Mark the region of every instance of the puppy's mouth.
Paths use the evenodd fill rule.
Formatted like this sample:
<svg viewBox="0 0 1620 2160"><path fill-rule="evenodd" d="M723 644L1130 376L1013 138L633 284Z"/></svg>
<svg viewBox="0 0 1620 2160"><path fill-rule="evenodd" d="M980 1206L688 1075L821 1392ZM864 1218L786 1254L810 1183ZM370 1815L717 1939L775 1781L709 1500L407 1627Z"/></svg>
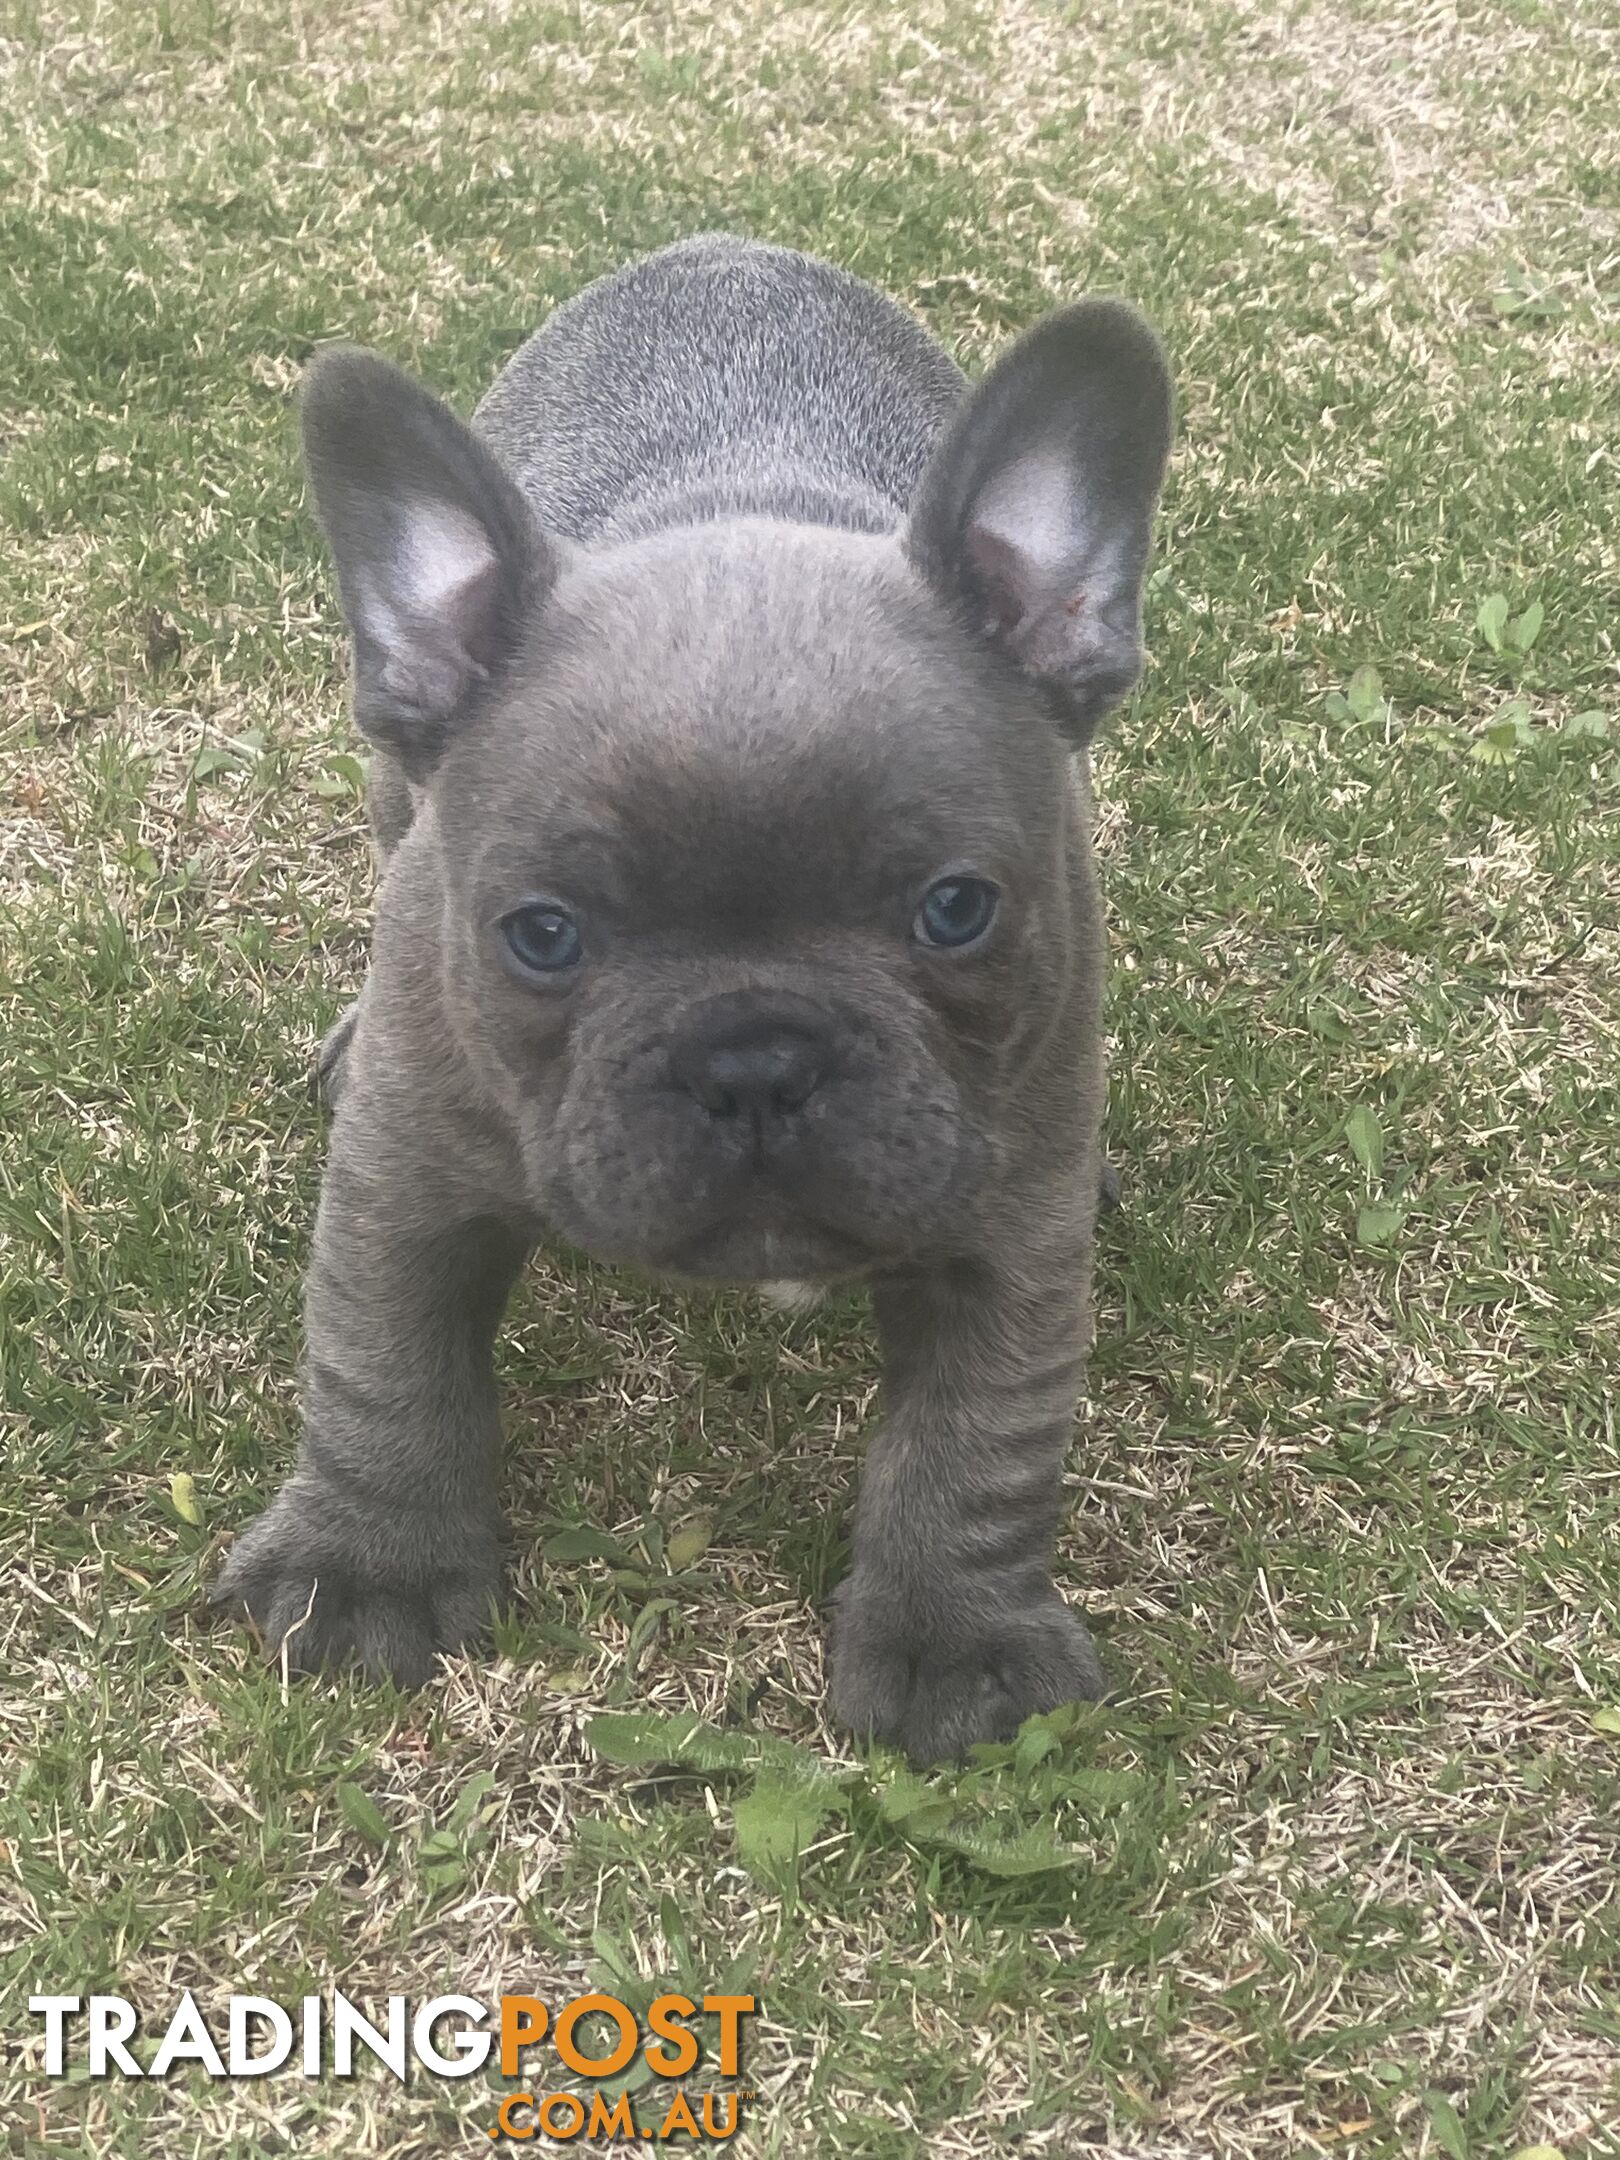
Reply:
<svg viewBox="0 0 1620 2160"><path fill-rule="evenodd" d="M870 1267L876 1257L867 1245L842 1232L808 1220L751 1220L745 1212L692 1231L652 1258L657 1269L670 1275L706 1282L748 1285L787 1279L819 1283L846 1278Z"/></svg>

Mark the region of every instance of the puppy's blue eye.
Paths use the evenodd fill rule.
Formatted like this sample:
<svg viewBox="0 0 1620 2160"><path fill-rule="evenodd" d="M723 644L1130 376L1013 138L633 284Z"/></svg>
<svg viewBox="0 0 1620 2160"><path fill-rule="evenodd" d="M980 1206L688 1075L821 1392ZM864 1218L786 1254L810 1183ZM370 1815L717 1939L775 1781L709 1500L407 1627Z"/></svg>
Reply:
<svg viewBox="0 0 1620 2160"><path fill-rule="evenodd" d="M920 942L939 948L963 948L980 940L990 928L999 898L998 889L986 880L965 875L942 878L927 890L919 907L913 928Z"/></svg>
<svg viewBox="0 0 1620 2160"><path fill-rule="evenodd" d="M552 903L534 903L514 910L502 919L500 927L512 956L524 970L537 973L555 973L575 966L582 956L582 942L576 921L565 909Z"/></svg>

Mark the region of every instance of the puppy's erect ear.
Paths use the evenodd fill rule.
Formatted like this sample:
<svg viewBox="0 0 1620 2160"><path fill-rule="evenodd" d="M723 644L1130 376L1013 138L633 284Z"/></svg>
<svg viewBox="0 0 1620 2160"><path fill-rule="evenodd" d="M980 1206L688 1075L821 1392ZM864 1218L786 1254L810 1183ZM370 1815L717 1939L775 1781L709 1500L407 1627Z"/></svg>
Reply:
<svg viewBox="0 0 1620 2160"><path fill-rule="evenodd" d="M967 397L934 450L914 499L904 544L922 573L982 634L1059 695L1066 735L1081 745L1134 682L1141 666L1140 603L1152 514L1164 472L1171 430L1171 383L1157 339L1144 320L1122 302L1091 298L1055 312L1017 341Z"/></svg>
<svg viewBox="0 0 1620 2160"><path fill-rule="evenodd" d="M413 779L425 778L475 694L511 651L523 615L541 599L559 567L556 548L540 532L520 491L485 446L445 404L382 358L361 348L333 347L317 355L306 376L300 405L306 463L318 513L330 545L354 645L354 707L357 723L370 738L396 755Z"/></svg>

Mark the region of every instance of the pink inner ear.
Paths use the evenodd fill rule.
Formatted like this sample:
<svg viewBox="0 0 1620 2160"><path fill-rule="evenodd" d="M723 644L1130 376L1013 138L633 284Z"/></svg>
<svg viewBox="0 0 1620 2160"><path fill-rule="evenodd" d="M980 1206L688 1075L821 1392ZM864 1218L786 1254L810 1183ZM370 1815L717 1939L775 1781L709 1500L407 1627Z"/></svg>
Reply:
<svg viewBox="0 0 1620 2160"><path fill-rule="evenodd" d="M965 554L989 610L988 633L1010 639L1028 614L1034 600L1032 567L1027 557L1005 535L977 523L970 527L965 537Z"/></svg>
<svg viewBox="0 0 1620 2160"><path fill-rule="evenodd" d="M1098 643L1098 626L1086 617L1089 587L1066 582L1052 590L1043 584L1040 562L1002 533L978 523L965 534L964 550L987 608L986 634L996 638L1021 666L1040 676L1069 677L1081 669Z"/></svg>
<svg viewBox="0 0 1620 2160"><path fill-rule="evenodd" d="M495 661L498 628L497 611L501 583L499 561L492 553L484 563L471 573L453 593L442 598L437 621L443 625L446 637L462 649L477 669L483 670Z"/></svg>
<svg viewBox="0 0 1620 2160"><path fill-rule="evenodd" d="M407 676L412 669L430 668L443 680L464 679L493 662L502 565L490 535L478 518L455 506L418 499L402 504L389 555L368 575L357 605L367 631L387 656L389 666Z"/></svg>
<svg viewBox="0 0 1620 2160"><path fill-rule="evenodd" d="M411 504L401 524L399 551L395 566L400 602L408 611L424 619L450 623L467 608L479 609L479 595L499 566L495 548L485 527L469 513L442 503Z"/></svg>

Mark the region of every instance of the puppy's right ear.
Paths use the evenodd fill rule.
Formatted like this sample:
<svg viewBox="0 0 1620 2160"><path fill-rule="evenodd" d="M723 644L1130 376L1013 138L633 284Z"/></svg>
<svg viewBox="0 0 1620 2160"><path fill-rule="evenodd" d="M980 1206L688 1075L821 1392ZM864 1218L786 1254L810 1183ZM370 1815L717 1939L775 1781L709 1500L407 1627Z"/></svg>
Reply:
<svg viewBox="0 0 1620 2160"><path fill-rule="evenodd" d="M413 779L425 779L477 692L508 657L526 613L544 596L559 568L558 550L540 531L523 496L491 452L445 404L374 352L334 346L318 354L307 372L300 404L305 460L318 514L331 549L354 648L354 712L362 732L395 755Z"/></svg>
<svg viewBox="0 0 1620 2160"><path fill-rule="evenodd" d="M912 507L905 547L922 573L994 647L1054 693L1064 736L1080 747L1135 680L1141 666L1140 613L1151 521L1170 446L1173 393L1158 339L1139 314L1116 300L1093 298L1059 309L1020 338L969 394L930 455Z"/></svg>

